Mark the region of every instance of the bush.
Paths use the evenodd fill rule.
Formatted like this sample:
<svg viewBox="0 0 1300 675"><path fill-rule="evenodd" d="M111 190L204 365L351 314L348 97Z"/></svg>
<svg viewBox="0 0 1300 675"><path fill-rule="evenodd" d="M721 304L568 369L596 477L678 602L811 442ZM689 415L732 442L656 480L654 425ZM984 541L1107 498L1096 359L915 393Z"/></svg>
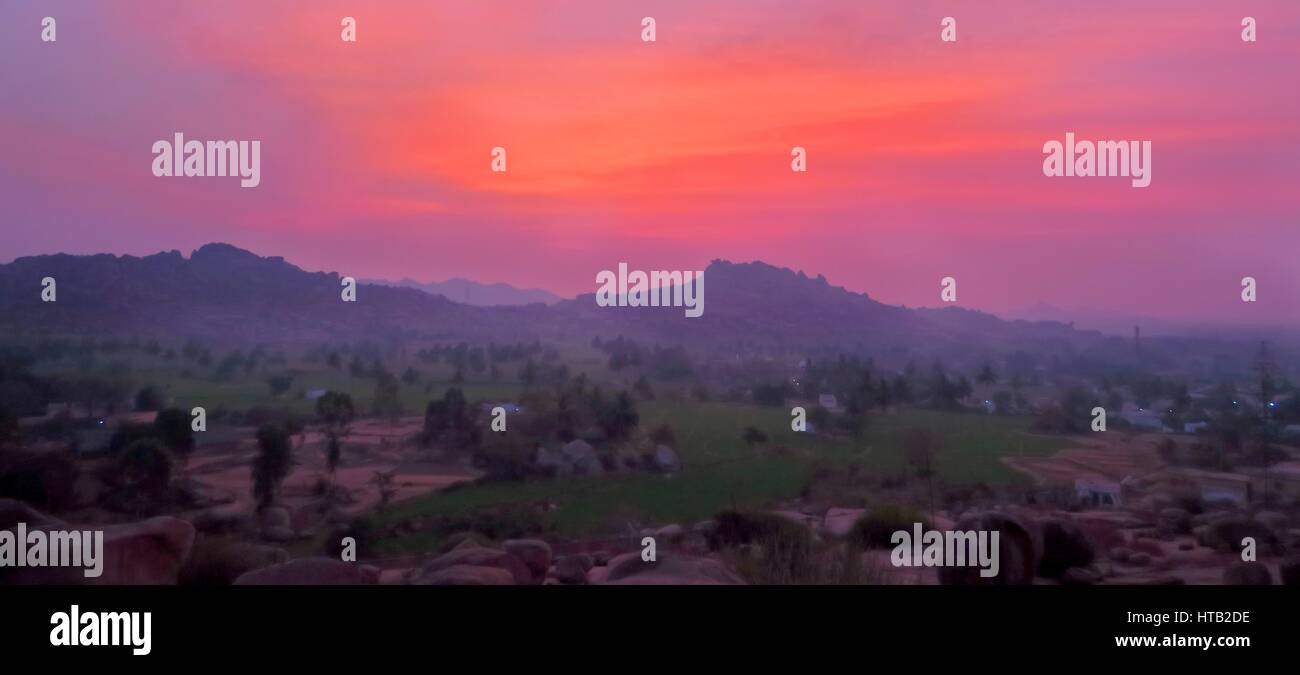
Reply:
<svg viewBox="0 0 1300 675"><path fill-rule="evenodd" d="M875 508L861 516L853 525L848 536L849 541L865 548L888 548L894 545L890 540L895 531L901 530L912 531L916 523L922 523L923 528L929 529L928 522L919 513L898 505L887 505Z"/></svg>
<svg viewBox="0 0 1300 675"><path fill-rule="evenodd" d="M110 455L119 455L130 446L139 441L157 438L157 430L153 424L123 423L118 428L110 439L108 449Z"/></svg>
<svg viewBox="0 0 1300 675"><path fill-rule="evenodd" d="M673 429L669 426L665 424L656 428L651 432L650 439L656 445L663 445L675 449L679 448L677 438Z"/></svg>
<svg viewBox="0 0 1300 675"><path fill-rule="evenodd" d="M163 391L158 387L153 385L149 385L139 390L134 399L134 406L137 411L157 411L166 406L166 397Z"/></svg>
<svg viewBox="0 0 1300 675"><path fill-rule="evenodd" d="M200 534L196 537L189 556L179 573L178 586L219 586L230 585L240 576L248 572L288 560L288 555L284 550L269 546L254 544Z"/></svg>
<svg viewBox="0 0 1300 675"><path fill-rule="evenodd" d="M169 486L173 469L173 458L156 438L146 438L133 442L117 458L115 466L120 485L141 495L156 497L163 495Z"/></svg>
<svg viewBox="0 0 1300 675"><path fill-rule="evenodd" d="M789 528L805 529L799 525L779 515L768 513L755 513L727 510L715 515L714 519L717 525L709 536L710 547L715 549L753 543L761 539L774 537L782 530Z"/></svg>
<svg viewBox="0 0 1300 675"><path fill-rule="evenodd" d="M73 503L79 470L73 457L68 453L39 452L17 450L0 453L0 498L11 498L19 500L46 511L59 511L70 507Z"/></svg>
<svg viewBox="0 0 1300 675"><path fill-rule="evenodd" d="M289 473L294 463L290 438L284 428L274 425L263 425L257 432L259 452L254 460L252 472L253 476L253 492L259 511L273 503L278 495L281 483Z"/></svg>

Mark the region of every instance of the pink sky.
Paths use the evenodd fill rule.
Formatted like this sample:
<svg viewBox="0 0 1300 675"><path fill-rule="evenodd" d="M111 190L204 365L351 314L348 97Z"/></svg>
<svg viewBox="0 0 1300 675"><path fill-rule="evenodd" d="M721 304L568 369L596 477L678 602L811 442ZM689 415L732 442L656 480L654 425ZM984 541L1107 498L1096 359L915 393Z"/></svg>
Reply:
<svg viewBox="0 0 1300 675"><path fill-rule="evenodd" d="M711 259L754 260L800 269L892 304L937 305L940 277L958 278L960 304L998 312L1041 303L1177 318L1293 323L1299 320L1300 176L1300 5L1292 0L1123 2L782 0L668 1L148 2L7 2L0 11L0 260L48 252L144 254L223 241L302 265L356 276L436 280L460 276L570 294L594 291L595 274L625 261L639 269L702 269ZM189 138L262 140L261 186L249 190L226 178L154 178L150 147L177 130ZM1153 181L1143 190L1120 178L1046 178L1041 144L1068 131L1088 139L1151 140ZM1258 278L1260 303L1239 302L1241 277ZM1242 43L1240 21L1247 14L1258 20L1259 42ZM791 147L808 148L808 173L790 172ZM493 146L508 149L509 172L489 171ZM42 16L57 18L58 42L39 41ZM957 18L958 42L940 42L940 19ZM343 16L357 18L358 43L339 40ZM640 41L643 16L657 18L658 42Z"/></svg>

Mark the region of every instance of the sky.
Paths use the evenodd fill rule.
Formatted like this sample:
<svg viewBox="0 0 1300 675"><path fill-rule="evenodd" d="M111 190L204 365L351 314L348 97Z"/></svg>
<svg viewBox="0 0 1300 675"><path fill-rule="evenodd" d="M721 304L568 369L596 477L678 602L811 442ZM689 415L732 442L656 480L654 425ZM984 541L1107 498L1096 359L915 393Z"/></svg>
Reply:
<svg viewBox="0 0 1300 675"><path fill-rule="evenodd" d="M759 260L815 275L890 304L937 306L943 276L958 280L958 305L1003 313L1038 304L1210 322L1300 323L1300 86L1300 4L1290 0L1021 1L833 0L519 0L124 2L0 0L0 261L52 252L142 255L219 241L357 278L471 279L543 288L565 295L594 292L596 274L626 261L632 269L702 270L712 259ZM1086 140L1151 140L1152 184L1134 189L1127 178L1044 177L1043 144L1068 132ZM246 189L231 177L154 177L152 145L180 131L190 140L261 140L261 185ZM1258 303L1241 302L1241 278L1257 279ZM1257 43L1241 41L1243 16L1257 19ZM342 17L356 18L357 42L340 40ZM807 150L807 172L791 172L791 149ZM492 147L507 149L507 171L491 171ZM41 42L41 19L55 17L57 41ZM941 41L942 19L956 19L957 41ZM656 42L641 40L643 17L656 19Z"/></svg>

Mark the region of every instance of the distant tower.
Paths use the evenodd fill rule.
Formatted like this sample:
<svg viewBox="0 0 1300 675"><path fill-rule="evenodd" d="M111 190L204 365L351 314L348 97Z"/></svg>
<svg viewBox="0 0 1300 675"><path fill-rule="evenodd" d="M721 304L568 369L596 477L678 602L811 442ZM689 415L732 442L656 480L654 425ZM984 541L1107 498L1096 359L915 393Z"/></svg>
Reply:
<svg viewBox="0 0 1300 675"><path fill-rule="evenodd" d="M1140 333L1140 326L1135 325L1134 330L1134 340L1135 352L1139 357L1141 352Z"/></svg>

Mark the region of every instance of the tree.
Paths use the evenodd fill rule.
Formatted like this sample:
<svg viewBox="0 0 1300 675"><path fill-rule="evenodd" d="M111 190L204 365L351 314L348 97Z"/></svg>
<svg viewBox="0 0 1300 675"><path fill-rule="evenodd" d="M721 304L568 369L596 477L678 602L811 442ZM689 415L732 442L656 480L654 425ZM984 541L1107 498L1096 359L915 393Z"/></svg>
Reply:
<svg viewBox="0 0 1300 675"><path fill-rule="evenodd" d="M912 401L912 391L908 380L906 376L900 374L895 379L891 389L893 398L900 404L909 403Z"/></svg>
<svg viewBox="0 0 1300 675"><path fill-rule="evenodd" d="M462 391L456 387L450 387L444 395L443 399L430 401L426 409L423 438L425 444L440 443L452 450L473 449L479 444L479 430L470 413L468 404Z"/></svg>
<svg viewBox="0 0 1300 675"><path fill-rule="evenodd" d="M158 386L150 385L139 390L136 395L134 401L134 406L137 411L157 411L163 408L166 404L166 396Z"/></svg>
<svg viewBox="0 0 1300 675"><path fill-rule="evenodd" d="M375 485L379 495L379 500L378 507L381 509L386 507L397 492L397 488L395 484L395 477L396 469L385 472L383 471L375 471L370 482Z"/></svg>
<svg viewBox="0 0 1300 675"><path fill-rule="evenodd" d="M631 397L626 391L622 391L609 404L602 406L599 412L600 425L609 440L616 441L626 439L639 423L639 414Z"/></svg>
<svg viewBox="0 0 1300 675"><path fill-rule="evenodd" d="M649 381L643 374L634 384L633 389L637 395L639 397L646 400L652 400L655 398L653 390Z"/></svg>
<svg viewBox="0 0 1300 675"><path fill-rule="evenodd" d="M752 392L755 403L762 405L776 407L780 407L784 405L786 390L784 384L772 384L770 385L758 385L754 386Z"/></svg>
<svg viewBox="0 0 1300 675"><path fill-rule="evenodd" d="M116 464L119 478L125 487L133 493L153 499L162 497L170 483L173 466L172 458L156 438L145 438L133 442L117 457Z"/></svg>
<svg viewBox="0 0 1300 675"><path fill-rule="evenodd" d="M656 445L664 445L674 449L678 448L678 441L675 433L671 427L666 424L663 424L653 430L650 435L651 441Z"/></svg>
<svg viewBox="0 0 1300 675"><path fill-rule="evenodd" d="M292 375L285 373L271 376L267 381L271 391L272 396L280 396L288 392L292 385L293 379Z"/></svg>
<svg viewBox="0 0 1300 675"><path fill-rule="evenodd" d="M982 384L997 384L998 378L990 364L985 364L979 372L977 376L977 381Z"/></svg>
<svg viewBox="0 0 1300 675"><path fill-rule="evenodd" d="M252 466L253 488L252 493L257 502L259 511L274 503L279 493L281 485L293 466L292 449L289 433L283 428L277 425L263 425L257 432L259 451Z"/></svg>
<svg viewBox="0 0 1300 675"><path fill-rule="evenodd" d="M399 384L397 378L386 371L381 371L376 375L375 392L372 407L374 415L390 419L396 419L401 413L401 406L399 394Z"/></svg>
<svg viewBox="0 0 1300 675"><path fill-rule="evenodd" d="M355 416L355 407L349 394L340 392L329 391L316 400L316 413L324 424L324 430L327 438L326 451L326 459L327 469L332 479L341 458L341 439L349 433L349 425Z"/></svg>
<svg viewBox="0 0 1300 675"><path fill-rule="evenodd" d="M181 460L183 465L195 446L195 439L190 416L185 410L174 408L169 408L159 412L154 422L153 427L156 436L162 445Z"/></svg>
<svg viewBox="0 0 1300 675"><path fill-rule="evenodd" d="M931 522L934 522L934 493L933 482L935 457L940 445L939 440L933 433L925 429L913 428L905 432L902 441L905 461L911 466L918 476L924 477L927 481L930 496Z"/></svg>
<svg viewBox="0 0 1300 675"><path fill-rule="evenodd" d="M992 399L996 412L1003 415L1011 413L1013 406L1013 396L1011 392L1007 390L1000 390L995 392Z"/></svg>

